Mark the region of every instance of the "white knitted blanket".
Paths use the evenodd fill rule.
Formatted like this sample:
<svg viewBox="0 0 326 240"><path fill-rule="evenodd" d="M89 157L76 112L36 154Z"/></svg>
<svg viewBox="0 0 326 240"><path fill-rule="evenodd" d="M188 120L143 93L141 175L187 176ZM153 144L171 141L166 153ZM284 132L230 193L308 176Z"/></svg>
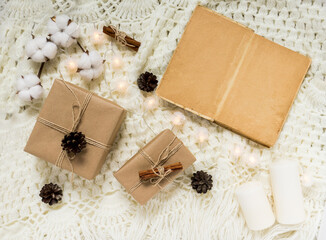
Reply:
<svg viewBox="0 0 326 240"><path fill-rule="evenodd" d="M307 240L316 238L323 207L325 203L326 185L326 83L326 4L324 0L222 0L218 1L174 0L92 0L37 0L1 0L0 7L0 239L7 239L170 239L219 239L223 240L254 239L292 239ZM155 132L172 127L169 119L175 110L183 111L186 116L186 122L183 128L173 130L196 157L196 163L144 206L137 204L112 175L117 170L155 135L146 125L142 117L144 111L143 102L150 94L142 94L135 82L140 73L147 70L161 78L194 8L199 3L254 29L257 33L282 45L312 58L312 64L291 110L287 121L275 146L269 149L257 145L223 128L160 100L158 108L151 112L146 112L144 117ZM99 175L91 181L75 176L74 187L70 184L68 171L60 169L23 151L43 102L55 78L60 78L60 70L65 79L118 103L129 111L114 145ZM250 231L247 227L234 195L235 188L240 184L255 178L264 184L268 197L272 201L268 170L270 163L278 159L287 159L298 161L304 170L309 170L314 178L314 186L304 189L304 194L307 219L302 225L288 226L277 224L267 230L259 232ZM45 65L41 80L45 90L44 99L25 104L20 102L15 91L15 79L22 74L36 73L40 65L27 61L24 48L32 32L36 35L46 34L46 23L50 17L61 13L68 14L82 29L80 41L88 50L97 49L106 60L104 75L87 85L78 74L70 76L65 69L65 61L68 57L81 55L80 49L75 45L59 53L56 58ZM117 25L142 43L140 50L136 53L108 39L100 46L94 46L89 38L94 28L101 30L103 25ZM190 178L194 170L205 170L214 177L213 190L201 196L191 189ZM38 195L42 186L50 181L64 187L62 204L51 207L43 203ZM251 170L236 161L233 155L233 144L242 144L243 154L253 153L259 155L260 165ZM115 83L122 78L131 83L127 94L123 95L112 90ZM209 138L206 144L199 145L196 141L196 131L200 126L209 130ZM112 69L110 62L114 54L121 54L125 66L118 71Z"/></svg>

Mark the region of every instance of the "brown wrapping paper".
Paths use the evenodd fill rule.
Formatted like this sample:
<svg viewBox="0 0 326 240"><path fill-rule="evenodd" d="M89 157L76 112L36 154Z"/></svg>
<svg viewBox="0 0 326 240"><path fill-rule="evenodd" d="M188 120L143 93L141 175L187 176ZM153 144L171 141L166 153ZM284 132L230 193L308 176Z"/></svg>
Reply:
<svg viewBox="0 0 326 240"><path fill-rule="evenodd" d="M76 130L82 132L86 137L91 138L105 145L112 145L125 116L126 111L118 105L108 100L94 94L91 99L86 109ZM55 80L40 112L39 117L47 120L67 129L72 129L73 119L72 106L76 101L73 95L66 86L62 80ZM29 153L54 164L62 150L61 144L64 134L43 124L37 120L24 150ZM73 166L74 173L88 179L93 179L99 172L106 158L109 151L89 144L87 144L85 149L80 152L76 156L71 162ZM70 83L66 82L69 87L73 91L80 102L82 103L89 91L74 85ZM69 159L65 156L61 167L70 171L72 170Z"/></svg>
<svg viewBox="0 0 326 240"><path fill-rule="evenodd" d="M269 147L274 145L285 121L289 111L311 62L309 58L266 39L256 34L250 29L206 8L198 6L194 12L176 49L156 92L160 97L185 109L223 126L256 142Z"/></svg>
<svg viewBox="0 0 326 240"><path fill-rule="evenodd" d="M164 179L158 184L161 186L155 186L148 181L140 184L134 191L130 191L136 184L140 182L139 175L139 171L151 169L152 165L145 159L143 155L138 152L138 153L129 160L116 172L113 174L116 178L126 189L134 198L137 201L142 205L144 204L163 188L177 177L182 171L177 171L173 172L168 175L169 180ZM175 136L171 131L167 129L162 132L158 135L142 149L146 153L155 161L158 159L160 154L174 138ZM180 142L182 145L178 151L167 160L163 165L167 165L178 162L181 162L183 166L183 171L187 168L196 160L192 153L186 148L177 137L171 146L172 148L176 147Z"/></svg>

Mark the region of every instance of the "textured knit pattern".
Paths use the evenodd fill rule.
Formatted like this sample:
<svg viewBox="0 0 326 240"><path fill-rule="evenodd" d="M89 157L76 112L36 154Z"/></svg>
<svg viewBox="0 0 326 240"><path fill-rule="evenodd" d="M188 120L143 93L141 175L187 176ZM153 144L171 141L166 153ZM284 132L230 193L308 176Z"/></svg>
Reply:
<svg viewBox="0 0 326 240"><path fill-rule="evenodd" d="M246 240L277 239L308 240L316 237L322 209L325 204L326 162L325 136L326 122L326 6L325 0L225 0L200 3L255 30L259 34L282 45L312 58L312 64L291 110L277 143L269 150L201 118L160 100L158 107L150 112L144 110L143 101L155 93L144 93L138 89L136 81L139 74L145 71L153 72L160 80L198 0L126 0L122 1L86 0L23 0L1 0L0 5L0 219L0 235L2 239L156 239L197 239ZM66 80L92 91L119 104L128 110L128 115L99 175L91 181L75 176L73 187L70 181L70 173L22 151L44 101L55 78L60 78L60 71ZM256 178L263 183L269 198L272 202L268 171L270 163L278 159L287 159L299 162L303 169L310 169L315 179L314 186L304 189L304 197L307 219L303 224L294 226L275 225L265 231L257 232L249 231L234 195L237 185ZM171 128L170 117L177 109L185 113L186 122L183 128L172 129L197 158L196 163L144 206L138 205L112 175L117 170L155 135L144 122L143 116L156 134L166 128ZM74 44L66 49L59 49L56 57L45 64L41 79L45 91L44 98L30 103L21 103L16 94L15 81L18 76L37 72L40 65L26 59L24 47L32 35L46 35L46 24L50 16L68 14L81 28L80 43L89 50L97 49L105 60L104 74L87 84L78 74L69 75L65 68L65 60L70 57L80 58L82 51ZM142 43L137 53L117 44L108 37L101 46L94 46L91 41L91 34L94 28L101 30L103 25L119 25L121 29ZM64 189L62 203L50 207L42 202L38 194L43 185L50 182L56 183ZM213 176L214 186L206 195L199 195L192 189L190 177L196 170L204 170ZM243 154L253 153L260 157L260 165L250 170L233 156L233 147L236 143L243 146ZM196 131L200 126L209 130L208 142L199 145L196 141ZM127 93L123 95L112 88L119 79L126 79L130 85ZM122 69L114 70L110 62L114 55L120 55L125 63Z"/></svg>

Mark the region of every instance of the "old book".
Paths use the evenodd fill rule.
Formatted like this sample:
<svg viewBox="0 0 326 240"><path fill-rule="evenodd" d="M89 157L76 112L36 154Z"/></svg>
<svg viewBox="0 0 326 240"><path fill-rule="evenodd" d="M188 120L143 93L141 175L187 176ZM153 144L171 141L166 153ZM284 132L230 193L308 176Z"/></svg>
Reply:
<svg viewBox="0 0 326 240"><path fill-rule="evenodd" d="M216 123L263 145L270 147L275 143L286 119L289 111L311 62L310 58L288 49L258 35L252 30L238 23L204 7L197 6L176 49L156 92L158 96L166 100Z"/></svg>

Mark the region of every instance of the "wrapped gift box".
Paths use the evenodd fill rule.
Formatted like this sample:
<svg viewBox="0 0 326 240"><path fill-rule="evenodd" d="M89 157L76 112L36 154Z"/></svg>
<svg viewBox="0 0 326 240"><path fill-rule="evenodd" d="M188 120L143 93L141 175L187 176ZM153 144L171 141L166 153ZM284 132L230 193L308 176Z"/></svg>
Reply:
<svg viewBox="0 0 326 240"><path fill-rule="evenodd" d="M73 172L85 178L90 179L94 178L99 172L104 163L113 142L124 119L126 111L118 105L108 100L98 96L84 89L62 80L55 80L42 108L33 130L28 140L25 151L65 169ZM73 130L81 132L86 136L87 143L85 148L72 159L70 159L61 146L61 142L65 135Z"/></svg>
<svg viewBox="0 0 326 240"><path fill-rule="evenodd" d="M145 170L150 169L154 166L164 166L178 162L182 163L183 170L187 168L196 160L194 156L170 130L164 130L135 155L122 166L114 175L116 178L134 198L138 202L143 205L144 204L163 188L177 177L182 171L182 170L175 171L170 173L157 184L149 181L140 181L139 172Z"/></svg>
<svg viewBox="0 0 326 240"><path fill-rule="evenodd" d="M310 58L288 49L254 33L254 31L248 28L204 7L198 6L195 10L182 36L156 92L160 97L185 109L199 115L265 146L273 146L277 139L293 102L311 62Z"/></svg>

